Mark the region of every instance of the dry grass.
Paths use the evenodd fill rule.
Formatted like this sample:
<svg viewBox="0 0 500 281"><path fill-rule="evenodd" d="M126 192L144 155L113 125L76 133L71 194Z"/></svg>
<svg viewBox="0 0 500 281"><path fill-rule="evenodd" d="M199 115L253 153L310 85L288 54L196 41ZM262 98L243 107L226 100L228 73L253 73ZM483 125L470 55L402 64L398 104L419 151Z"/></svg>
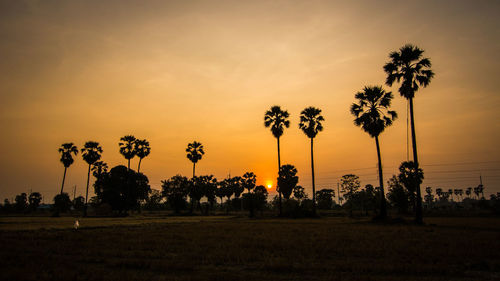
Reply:
<svg viewBox="0 0 500 281"><path fill-rule="evenodd" d="M134 217L117 219L84 219L82 228L77 231L71 230L72 218L21 218L26 222L37 223L44 226L30 230L5 230L16 229L16 218L2 218L0 226L1 256L0 280L222 280L496 280L500 279L500 220L495 218L476 219L472 218L430 218L426 221L433 225L415 226L410 224L388 225L375 224L364 220L351 220L344 218L306 219L302 220L282 219L267 219L253 220L237 218L211 218L203 217L159 218Z"/></svg>

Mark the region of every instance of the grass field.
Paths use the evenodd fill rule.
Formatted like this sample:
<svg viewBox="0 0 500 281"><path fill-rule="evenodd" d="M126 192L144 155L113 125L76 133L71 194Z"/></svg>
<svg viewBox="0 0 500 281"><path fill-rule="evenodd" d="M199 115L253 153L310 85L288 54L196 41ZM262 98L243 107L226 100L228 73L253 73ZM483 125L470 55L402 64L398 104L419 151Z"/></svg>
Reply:
<svg viewBox="0 0 500 281"><path fill-rule="evenodd" d="M16 217L0 217L1 261L0 280L257 280L500 280L500 218L427 218L425 227L408 224L376 224L367 220L342 218L300 219L249 219L234 217L178 217L134 216L125 218L86 218L80 220L81 228L76 231L72 229L74 218Z"/></svg>

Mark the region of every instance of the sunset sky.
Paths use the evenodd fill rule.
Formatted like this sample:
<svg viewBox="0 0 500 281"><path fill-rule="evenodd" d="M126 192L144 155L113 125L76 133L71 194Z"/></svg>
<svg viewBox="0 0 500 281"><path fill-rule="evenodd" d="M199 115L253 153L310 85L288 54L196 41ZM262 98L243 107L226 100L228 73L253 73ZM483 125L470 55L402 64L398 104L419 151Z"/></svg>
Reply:
<svg viewBox="0 0 500 281"><path fill-rule="evenodd" d="M197 174L213 174L220 179L253 170L257 175L259 184L275 183L277 174L276 140L263 124L264 112L274 105L279 105L290 112L291 125L281 138L282 162L296 165L301 184L311 196L309 140L298 128L299 111L310 105L323 109L324 129L315 140L315 164L317 188L335 188L339 177L350 172L359 175L363 186L369 183L377 185L375 141L354 124L349 108L354 101L354 94L366 85L383 85L385 81L383 66L388 60L388 54L406 43L412 43L425 50L424 56L431 58L436 75L429 87L416 92L415 109L417 141L420 161L426 175L422 187L465 188L478 185L481 174L486 194L500 191L500 92L498 87L500 54L500 1L102 1L0 1L0 185L0 199L11 198L22 192L40 191L48 204L59 190L64 169L57 150L63 142L74 142L80 149L87 140L98 141L104 149L103 160L112 166L127 163L118 150L119 138L128 134L149 140L152 148L151 155L143 160L140 170L148 176L152 188L160 189L161 181L177 174L191 176L192 163L186 158L185 149L188 143L197 140L204 145L206 154L197 166ZM395 172L401 162L407 160L406 141L406 102L393 87L383 87L394 92L393 108L399 113L399 119L380 138L385 181ZM80 154L68 171L65 188L72 195L73 186L77 185L77 195L84 194L87 167ZM135 170L138 161L136 157L131 164Z"/></svg>

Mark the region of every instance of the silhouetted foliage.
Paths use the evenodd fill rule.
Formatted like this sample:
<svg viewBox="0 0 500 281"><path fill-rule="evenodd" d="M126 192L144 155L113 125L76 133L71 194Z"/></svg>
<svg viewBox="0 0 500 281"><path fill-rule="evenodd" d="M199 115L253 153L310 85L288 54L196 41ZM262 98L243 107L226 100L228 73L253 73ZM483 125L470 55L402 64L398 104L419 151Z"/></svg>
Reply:
<svg viewBox="0 0 500 281"><path fill-rule="evenodd" d="M90 176L91 168L92 165L101 158L101 154L103 151L101 147L98 142L90 141L89 141L85 143L83 148L81 149L82 157L88 165L88 173L87 177L86 194L85 199L84 216L88 215L87 214L87 208L88 192Z"/></svg>
<svg viewBox="0 0 500 281"><path fill-rule="evenodd" d="M108 169L108 165L104 162L102 161L98 161L93 164L91 169L92 171L92 173L95 178L99 178L102 174L107 173Z"/></svg>
<svg viewBox="0 0 500 281"><path fill-rule="evenodd" d="M388 182L388 186L389 188L387 196L389 203L397 209L399 213L403 214L408 212L408 208L410 204L409 195L408 191L406 189L396 176L393 176Z"/></svg>
<svg viewBox="0 0 500 281"><path fill-rule="evenodd" d="M54 202L54 211L55 211L54 215L58 217L59 213L63 213L69 211L71 207L71 201L68 194L67 193L63 193L55 196L53 200Z"/></svg>
<svg viewBox="0 0 500 281"><path fill-rule="evenodd" d="M358 92L355 97L359 102L351 104L351 112L355 117L354 124L357 126L361 126L364 131L368 133L371 137L375 138L378 160L379 179L380 191L380 208L381 210L380 217L383 218L387 217L385 195L383 183L383 178L382 165L379 141L378 136L384 131L386 127L390 126L397 117L396 112L389 110L393 96L391 92L387 92L380 86L365 86L362 92Z"/></svg>
<svg viewBox="0 0 500 281"><path fill-rule="evenodd" d="M421 87L427 87L434 76L434 72L430 69L431 65L430 59L421 57L424 51L415 46L410 44L406 44L397 51L391 52L389 55L390 61L384 65L384 70L387 74L386 84L391 87L396 81L401 83L399 89L399 93L409 101L411 128L413 155L413 161L418 169L419 166L416 139L415 126L413 108L413 99L417 90ZM415 219L417 223L423 223L420 184L416 185L416 206Z"/></svg>
<svg viewBox="0 0 500 281"><path fill-rule="evenodd" d="M77 196L72 202L73 208L78 211L83 211L85 206L85 198L82 196Z"/></svg>
<svg viewBox="0 0 500 281"><path fill-rule="evenodd" d="M145 201L144 205L144 209L151 211L154 211L163 209L165 205L162 203L163 197L162 192L158 190L152 189L148 197Z"/></svg>
<svg viewBox="0 0 500 281"><path fill-rule="evenodd" d="M291 194L296 186L298 182L297 170L294 166L289 164L286 164L282 166L279 172L279 176L277 180L278 184L278 187L277 187L282 194L285 199L289 199Z"/></svg>
<svg viewBox="0 0 500 281"><path fill-rule="evenodd" d="M28 206L28 201L27 194L25 193L21 193L15 197L15 208L17 212L23 212L27 210Z"/></svg>
<svg viewBox="0 0 500 281"><path fill-rule="evenodd" d="M346 204L349 208L350 217L351 215L352 217L353 205L353 200L352 200L354 195L360 187L360 183L359 178L358 176L352 174L348 174L343 176L342 176L340 181L341 190L344 195L343 196L346 200Z"/></svg>
<svg viewBox="0 0 500 281"><path fill-rule="evenodd" d="M29 195L28 199L29 203L29 209L32 211L37 211L35 210L39 207L42 200L42 195L38 192L33 192Z"/></svg>
<svg viewBox="0 0 500 281"><path fill-rule="evenodd" d="M186 200L189 190L190 185L189 180L185 177L177 175L167 180L162 180L162 195L167 198L167 203L174 209L175 213L179 214L181 210L186 208L187 204Z"/></svg>
<svg viewBox="0 0 500 281"><path fill-rule="evenodd" d="M400 173L398 176L399 182L401 182L406 189L409 195L410 205L416 210L417 201L416 190L420 185L424 179L423 170L417 167L415 163L411 161L405 161L400 165L399 169Z"/></svg>
<svg viewBox="0 0 500 281"><path fill-rule="evenodd" d="M284 128L288 128L290 126L289 117L289 113L285 110L281 110L280 106L272 106L270 110L266 111L264 118L264 124L267 129L269 126L273 135L277 140L278 164L278 174L281 168L280 153L280 138L284 132ZM278 191L279 199L279 215L282 216L282 206L281 197L282 195L280 191ZM279 190L279 187L276 188Z"/></svg>
<svg viewBox="0 0 500 281"><path fill-rule="evenodd" d="M256 175L252 172L247 172L242 176L241 181L243 188L247 190L248 194L249 193L255 188L256 180Z"/></svg>
<svg viewBox="0 0 500 281"><path fill-rule="evenodd" d="M196 141L191 142L193 143L189 143L186 149L187 154L187 158L193 163L193 177L195 177L195 166L198 161L201 160L203 155L205 154L203 145Z"/></svg>
<svg viewBox="0 0 500 281"><path fill-rule="evenodd" d="M136 153L135 146L136 138L132 135L126 135L120 139L119 146L119 151L124 157L128 162L128 168L130 171L130 161L134 156L135 158L137 151Z"/></svg>
<svg viewBox="0 0 500 281"><path fill-rule="evenodd" d="M316 194L318 209L328 210L331 209L334 201L333 200L335 193L333 189L322 189L318 191L317 190Z"/></svg>
<svg viewBox="0 0 500 281"><path fill-rule="evenodd" d="M63 192L64 185L66 174L67 168L71 166L71 165L74 161L72 154L77 155L78 151L77 147L71 143L65 143L63 144L62 144L58 151L61 153L61 157L60 162L63 163L64 167L65 167L64 172L61 188L60 194L64 193Z"/></svg>
<svg viewBox="0 0 500 281"><path fill-rule="evenodd" d="M140 201L146 199L151 189L150 188L148 178L144 175L128 169L127 167L121 165L113 168L108 172L102 174L100 178L98 178L94 185L96 194L100 202L100 203L109 204L114 211L118 211L119 213L126 212L131 209L139 207Z"/></svg>
<svg viewBox="0 0 500 281"><path fill-rule="evenodd" d="M321 122L325 120L321 114L321 109L313 107L306 107L301 113L300 118L299 127L306 135L306 136L310 138L311 167L312 175L312 184L313 200L312 198L313 206L313 214L317 213L316 212L316 202L315 179L314 165L313 140L319 132L323 130Z"/></svg>
<svg viewBox="0 0 500 281"><path fill-rule="evenodd" d="M145 139L141 140L137 138L134 144L134 149L136 153L136 154L139 158L139 160L137 172L139 173L142 160L142 159L146 157L150 154L151 150L149 142Z"/></svg>
<svg viewBox="0 0 500 281"><path fill-rule="evenodd" d="M307 194L305 192L303 187L299 185L297 185L293 190L293 195L296 199L300 201L307 198Z"/></svg>

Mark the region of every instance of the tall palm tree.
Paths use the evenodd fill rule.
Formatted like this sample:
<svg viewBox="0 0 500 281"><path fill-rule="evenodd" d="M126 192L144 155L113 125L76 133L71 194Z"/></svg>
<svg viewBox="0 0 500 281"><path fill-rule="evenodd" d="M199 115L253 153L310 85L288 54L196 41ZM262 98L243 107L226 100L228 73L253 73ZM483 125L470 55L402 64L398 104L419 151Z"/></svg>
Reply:
<svg viewBox="0 0 500 281"><path fill-rule="evenodd" d="M89 141L85 143L83 148L81 149L82 157L88 164L88 173L86 189L85 205L84 210L84 216L88 215L87 214L87 213L88 191L91 168L92 165L101 158L101 153L103 152L102 148L99 144L98 142L90 141Z"/></svg>
<svg viewBox="0 0 500 281"><path fill-rule="evenodd" d="M122 155L128 160L128 170L130 170L130 161L136 154L135 145L136 139L134 136L130 135L126 135L120 139L119 145L120 149L119 150Z"/></svg>
<svg viewBox="0 0 500 281"><path fill-rule="evenodd" d="M66 173L67 169L74 161L74 160L71 154L77 155L78 151L77 147L72 143L66 143L62 144L58 151L61 153L61 157L60 161L63 163L64 167L65 167L64 172L60 194L62 194L65 181Z"/></svg>
<svg viewBox="0 0 500 281"><path fill-rule="evenodd" d="M289 114L286 110L282 110L279 106L272 106L271 109L266 112L264 118L264 124L266 128L270 126L273 136L277 139L278 161L278 174L281 168L280 155L280 138L283 134L285 126L287 129L290 125L289 119ZM282 216L282 194L277 187L279 198L279 215Z"/></svg>
<svg viewBox="0 0 500 281"><path fill-rule="evenodd" d="M325 120L321 114L321 110L317 108L311 107L306 107L301 113L300 118L299 127L310 139L311 159L312 181L313 203L313 214L316 215L316 205L315 178L314 169L313 146L313 140L319 132L323 130L321 122Z"/></svg>
<svg viewBox="0 0 500 281"><path fill-rule="evenodd" d="M372 137L375 138L378 161L379 183L381 195L380 196L380 218L386 218L387 214L382 167L381 156L379 142L379 135L384 131L386 127L390 126L397 117L397 112L389 110L393 96L391 92L387 92L380 86L365 86L362 92L358 92L355 97L359 102L351 104L351 112L355 117L354 124L360 127Z"/></svg>
<svg viewBox="0 0 500 281"><path fill-rule="evenodd" d="M195 176L195 166L198 161L202 159L202 157L204 154L204 148L202 144L196 141L191 142L193 143L189 143L186 149L187 154L187 158L192 162L193 162L193 179Z"/></svg>
<svg viewBox="0 0 500 281"><path fill-rule="evenodd" d="M98 178L103 174L107 172L108 167L107 163L106 163L102 161L97 161L92 165L92 169L93 175L94 177Z"/></svg>
<svg viewBox="0 0 500 281"><path fill-rule="evenodd" d="M136 155L138 156L140 160L139 160L137 173L139 173L140 169L141 162L143 158L147 157L150 153L151 149L149 145L149 142L145 139L141 140L137 139L135 143L134 151L135 150L136 151Z"/></svg>
<svg viewBox="0 0 500 281"><path fill-rule="evenodd" d="M384 70L387 74L386 84L389 86L393 85L395 81L401 82L399 93L409 101L412 139L413 155L413 162L419 167L415 130L413 106L413 99L420 86L421 87L427 87L434 76L434 72L430 69L431 65L430 59L421 57L424 51L413 45L407 44L402 47L397 51L391 52L389 55L390 61L384 65ZM416 222L420 224L423 223L422 212L422 207L420 185L417 185L417 191Z"/></svg>

